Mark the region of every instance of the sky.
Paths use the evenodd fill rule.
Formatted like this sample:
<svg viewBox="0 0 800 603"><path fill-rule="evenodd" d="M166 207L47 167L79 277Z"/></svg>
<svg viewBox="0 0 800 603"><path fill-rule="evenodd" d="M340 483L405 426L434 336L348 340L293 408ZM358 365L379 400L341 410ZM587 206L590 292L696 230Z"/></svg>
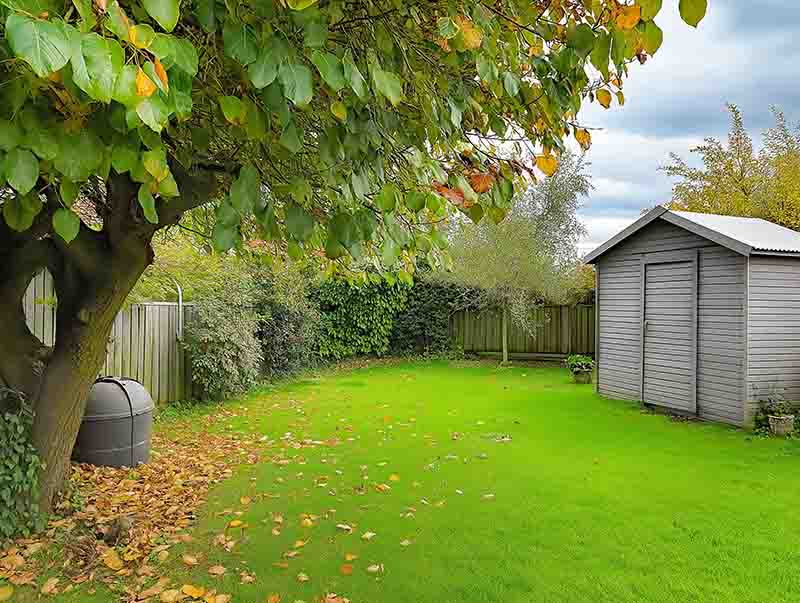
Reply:
<svg viewBox="0 0 800 603"><path fill-rule="evenodd" d="M624 82L625 106L620 108L614 101L610 110L604 110L596 103L584 107L579 117L583 124L601 129L592 132L592 146L587 154L594 190L579 213L589 233L579 245L579 253L586 254L637 218L641 211L671 198L672 180L657 168L668 163L670 151L690 160L689 150L707 137L726 138L730 122L725 103L735 103L742 109L746 127L757 144L762 131L773 124L770 106L775 105L783 109L792 125L800 121L800 46L791 36L800 36L800 4L795 0L709 0L708 14L696 30L683 23L678 14L678 0L665 0L656 21L664 32L664 43L657 53L642 66L637 63L630 67L630 78Z"/></svg>

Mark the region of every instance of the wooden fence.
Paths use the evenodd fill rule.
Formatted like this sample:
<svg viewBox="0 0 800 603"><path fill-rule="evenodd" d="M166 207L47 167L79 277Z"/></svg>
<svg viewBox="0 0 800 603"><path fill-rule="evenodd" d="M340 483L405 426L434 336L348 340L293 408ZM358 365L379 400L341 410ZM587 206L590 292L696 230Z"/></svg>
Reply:
<svg viewBox="0 0 800 603"><path fill-rule="evenodd" d="M584 354L593 355L595 351L595 305L578 305L576 306L545 306L535 310L534 320L541 324L533 337L509 320L508 329L508 339L509 357L521 359L530 358L559 358L572 354ZM451 335L456 343L467 353L496 356L502 355L502 324L503 320L501 311L459 311L451 317Z"/></svg>
<svg viewBox="0 0 800 603"><path fill-rule="evenodd" d="M180 313L178 304L165 302L151 302L132 305L122 310L115 319L109 339L106 360L100 374L137 379L144 385L156 402L163 403L191 398L192 388L190 361L178 338ZM36 276L32 281L27 291L24 304L29 329L46 345L53 345L55 340L55 294L51 275L45 271ZM183 305L183 325L192 317L194 308L190 305Z"/></svg>

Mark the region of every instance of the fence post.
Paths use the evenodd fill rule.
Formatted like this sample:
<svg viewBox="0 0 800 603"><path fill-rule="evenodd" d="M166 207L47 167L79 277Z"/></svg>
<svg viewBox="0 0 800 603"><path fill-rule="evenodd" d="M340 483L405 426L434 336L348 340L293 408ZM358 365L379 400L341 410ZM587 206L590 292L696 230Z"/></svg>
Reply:
<svg viewBox="0 0 800 603"><path fill-rule="evenodd" d="M508 314L506 305L504 303L502 313L502 351L503 363L508 363L509 359L508 357L509 353L508 348Z"/></svg>

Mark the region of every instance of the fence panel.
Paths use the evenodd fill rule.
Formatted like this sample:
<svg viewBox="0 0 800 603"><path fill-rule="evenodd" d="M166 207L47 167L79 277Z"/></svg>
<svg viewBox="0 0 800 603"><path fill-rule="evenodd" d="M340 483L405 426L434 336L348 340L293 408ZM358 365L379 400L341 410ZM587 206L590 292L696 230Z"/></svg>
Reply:
<svg viewBox="0 0 800 603"><path fill-rule="evenodd" d="M186 353L178 338L179 308L176 303L152 302L132 305L120 311L113 324L107 346L107 356L100 374L132 378L141 382L157 403L167 403L186 399L192 395L191 368ZM52 277L46 270L36 275L29 286L24 299L24 307L29 330L47 345L53 345L55 341L55 329L56 299ZM192 305L184 305L184 325L192 315Z"/></svg>
<svg viewBox="0 0 800 603"><path fill-rule="evenodd" d="M510 357L522 358L549 357L557 358L576 353L594 355L595 337L594 305L578 305L576 306L546 306L535 309L533 318L539 326L533 336L519 327L510 319L508 326L508 344ZM457 311L451 318L451 335L456 343L467 353L494 355L502 354L502 312L494 310L478 311Z"/></svg>

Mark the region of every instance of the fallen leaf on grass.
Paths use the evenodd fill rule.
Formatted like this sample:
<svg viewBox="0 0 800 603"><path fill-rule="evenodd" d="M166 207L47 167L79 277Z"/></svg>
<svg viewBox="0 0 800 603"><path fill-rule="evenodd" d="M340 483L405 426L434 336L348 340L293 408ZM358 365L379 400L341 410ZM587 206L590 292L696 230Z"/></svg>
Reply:
<svg viewBox="0 0 800 603"><path fill-rule="evenodd" d="M373 532L367 531L369 532L366 532L361 536L362 540L369 541L373 539L377 534Z"/></svg>
<svg viewBox="0 0 800 603"><path fill-rule="evenodd" d="M348 524L341 523L336 525L336 528L350 534L353 532L353 527Z"/></svg>
<svg viewBox="0 0 800 603"><path fill-rule="evenodd" d="M178 590L174 589L170 589L165 591L161 593L159 598L162 603L176 603L179 599L183 598L183 594Z"/></svg>
<svg viewBox="0 0 800 603"><path fill-rule="evenodd" d="M252 575L247 573L248 572L241 572L240 576L240 580L241 584L250 584L254 582L255 582L256 578Z"/></svg>
<svg viewBox="0 0 800 603"><path fill-rule="evenodd" d="M107 550L102 556L101 559L104 565L113 571L117 571L121 570L124 566L124 564L116 550L112 548Z"/></svg>
<svg viewBox="0 0 800 603"><path fill-rule="evenodd" d="M243 526L243 521L236 519L237 520L233 520L228 523L228 528L234 529Z"/></svg>
<svg viewBox="0 0 800 603"><path fill-rule="evenodd" d="M309 581L310 579L308 575L302 572L297 574L297 581L301 583L304 583Z"/></svg>
<svg viewBox="0 0 800 603"><path fill-rule="evenodd" d="M205 588L188 584L184 584L181 590L182 593L190 597L197 599L201 598L205 593Z"/></svg>
<svg viewBox="0 0 800 603"><path fill-rule="evenodd" d="M192 567L198 565L199 561L197 557L185 553L182 557L182 562L187 566Z"/></svg>
<svg viewBox="0 0 800 603"><path fill-rule="evenodd" d="M412 541L406 539L400 542L400 544L401 546L406 547L413 543L412 542Z"/></svg>
<svg viewBox="0 0 800 603"><path fill-rule="evenodd" d="M396 482L400 481L400 476L396 474L392 474L389 478L390 481Z"/></svg>
<svg viewBox="0 0 800 603"><path fill-rule="evenodd" d="M47 595L55 594L58 590L56 588L60 580L59 578L55 577L50 577L44 584L41 589L40 593Z"/></svg>
<svg viewBox="0 0 800 603"><path fill-rule="evenodd" d="M246 496L242 496L240 499L240 503L244 506L246 506L250 505L252 501L251 497Z"/></svg>
<svg viewBox="0 0 800 603"><path fill-rule="evenodd" d="M384 568L383 564L374 564L367 567L367 572L373 574L382 573L384 572Z"/></svg>
<svg viewBox="0 0 800 603"><path fill-rule="evenodd" d="M152 586L140 592L137 597L140 601L141 600L147 599L161 594L169 583L170 579L166 577L162 577Z"/></svg>
<svg viewBox="0 0 800 603"><path fill-rule="evenodd" d="M212 576L217 576L215 577L223 576L226 572L226 568L220 565L211 566L208 570L208 573Z"/></svg>
<svg viewBox="0 0 800 603"><path fill-rule="evenodd" d="M351 553L345 553L345 555L344 557L347 562L352 561L358 559L358 555Z"/></svg>
<svg viewBox="0 0 800 603"><path fill-rule="evenodd" d="M219 594L217 595L216 595L211 603L230 603L232 599L231 595L225 594Z"/></svg>
<svg viewBox="0 0 800 603"><path fill-rule="evenodd" d="M281 603L281 596L278 594L272 593L274 594L270 594L267 598L267 603Z"/></svg>
<svg viewBox="0 0 800 603"><path fill-rule="evenodd" d="M348 563L344 564L340 567L340 573L343 575L348 576L352 574L353 572L353 565Z"/></svg>

